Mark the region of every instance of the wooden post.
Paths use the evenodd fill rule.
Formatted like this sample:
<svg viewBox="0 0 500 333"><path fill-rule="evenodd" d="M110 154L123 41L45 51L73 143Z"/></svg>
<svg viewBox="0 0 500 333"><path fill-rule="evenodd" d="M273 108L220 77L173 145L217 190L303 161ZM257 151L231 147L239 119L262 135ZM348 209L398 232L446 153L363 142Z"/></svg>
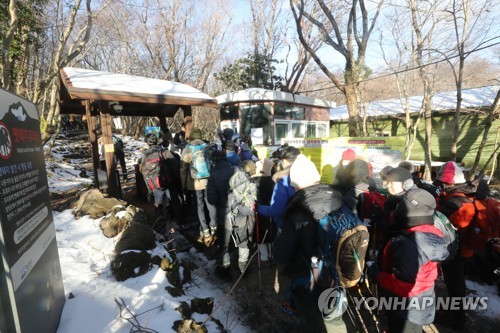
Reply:
<svg viewBox="0 0 500 333"><path fill-rule="evenodd" d="M108 194L116 198L121 198L121 194L118 183L119 179L117 178L116 169L116 165L114 155L114 148L112 136L112 128L111 124L112 120L111 116L109 112L109 106L106 101L102 101L99 106L100 110L100 114L105 157L106 165L107 176L108 190Z"/></svg>
<svg viewBox="0 0 500 333"><path fill-rule="evenodd" d="M88 131L89 135L89 139L91 147L91 152L94 174L94 182L96 187L99 188L98 176L99 162L99 155L97 139L96 130L96 124L95 117L91 113L90 100L84 100L86 112Z"/></svg>
<svg viewBox="0 0 500 333"><path fill-rule="evenodd" d="M165 117L163 116L159 116L160 127L161 131L165 132L169 132L167 125L167 122Z"/></svg>

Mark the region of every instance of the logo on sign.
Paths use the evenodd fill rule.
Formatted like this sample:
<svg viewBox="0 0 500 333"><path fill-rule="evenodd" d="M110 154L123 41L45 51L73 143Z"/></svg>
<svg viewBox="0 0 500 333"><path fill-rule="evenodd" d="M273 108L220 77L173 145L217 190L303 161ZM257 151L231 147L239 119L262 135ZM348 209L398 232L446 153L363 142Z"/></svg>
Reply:
<svg viewBox="0 0 500 333"><path fill-rule="evenodd" d="M0 157L4 159L8 159L10 157L12 150L12 143L9 131L7 127L4 123L0 122Z"/></svg>

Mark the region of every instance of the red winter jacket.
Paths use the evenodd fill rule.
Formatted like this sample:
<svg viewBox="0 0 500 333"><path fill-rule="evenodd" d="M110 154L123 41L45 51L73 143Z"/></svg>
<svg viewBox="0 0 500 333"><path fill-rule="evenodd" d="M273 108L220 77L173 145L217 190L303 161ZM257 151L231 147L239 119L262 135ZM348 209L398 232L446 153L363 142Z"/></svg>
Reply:
<svg viewBox="0 0 500 333"><path fill-rule="evenodd" d="M452 190L444 194L438 198L436 210L442 212L458 230L459 238L463 240L465 239L470 225L474 217L476 210L473 201L467 195L467 194L459 190ZM463 241L459 242L461 257L471 257L474 253L473 249L467 247L466 242Z"/></svg>
<svg viewBox="0 0 500 333"><path fill-rule="evenodd" d="M408 304L413 298L417 298L418 304L425 304L424 297L434 297L434 283L438 275L438 264L449 255L441 231L432 225L425 224L408 228L401 233L391 238L384 248L381 259L380 271L375 280L380 287L380 295L386 297L395 297L404 298ZM399 316L405 318L418 325L425 325L431 323L434 319L435 309L433 303L421 308L408 310L400 309L394 309Z"/></svg>

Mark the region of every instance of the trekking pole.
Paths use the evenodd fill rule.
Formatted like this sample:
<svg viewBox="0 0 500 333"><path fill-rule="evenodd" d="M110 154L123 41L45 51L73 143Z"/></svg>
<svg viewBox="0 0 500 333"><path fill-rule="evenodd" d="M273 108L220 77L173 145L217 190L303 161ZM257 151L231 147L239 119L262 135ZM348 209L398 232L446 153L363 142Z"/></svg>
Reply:
<svg viewBox="0 0 500 333"><path fill-rule="evenodd" d="M354 306L354 310L359 323L361 324L363 333L364 332L369 332L365 324L361 314L359 310L358 310L356 306ZM349 290L346 290L346 293L350 299L351 303L352 303L356 304ZM358 327L357 327L358 329L360 328Z"/></svg>
<svg viewBox="0 0 500 333"><path fill-rule="evenodd" d="M261 241L259 235L259 226L258 213L256 209L255 214L256 229L257 247L257 253L258 268L259 288L259 295L262 295L262 290L261 271L261 266L260 253L260 249ZM266 233L267 235L267 231L266 229Z"/></svg>

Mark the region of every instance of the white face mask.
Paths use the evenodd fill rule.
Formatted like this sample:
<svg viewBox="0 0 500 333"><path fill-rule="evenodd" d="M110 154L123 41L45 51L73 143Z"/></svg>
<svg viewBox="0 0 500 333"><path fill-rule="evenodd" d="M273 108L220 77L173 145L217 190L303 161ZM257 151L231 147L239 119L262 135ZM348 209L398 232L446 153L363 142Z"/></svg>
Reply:
<svg viewBox="0 0 500 333"><path fill-rule="evenodd" d="M343 167L345 168L351 161L347 160L342 160L341 162Z"/></svg>

